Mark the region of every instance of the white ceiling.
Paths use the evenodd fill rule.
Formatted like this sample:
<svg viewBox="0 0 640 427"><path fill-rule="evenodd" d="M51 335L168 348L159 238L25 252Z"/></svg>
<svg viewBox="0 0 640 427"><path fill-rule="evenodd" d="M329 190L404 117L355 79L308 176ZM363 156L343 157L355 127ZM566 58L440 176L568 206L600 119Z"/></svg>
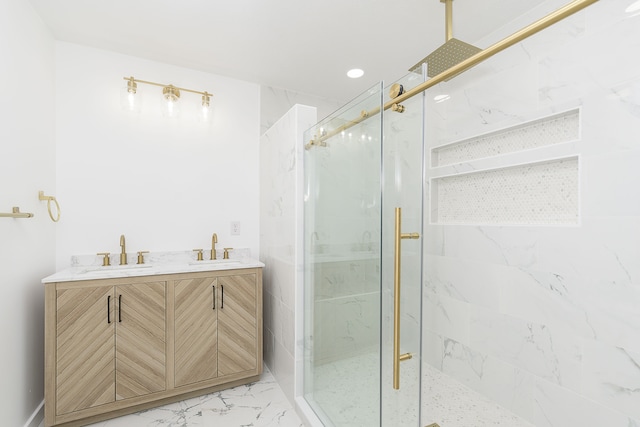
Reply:
<svg viewBox="0 0 640 427"><path fill-rule="evenodd" d="M101 0L29 0L36 11L50 28L55 38L249 81L340 101L347 101L380 80L390 82L405 75L408 69L444 42L445 5L437 0ZM454 0L454 37L472 43L542 2L544 0ZM346 77L346 71L355 67L365 69L365 76L355 80Z"/></svg>

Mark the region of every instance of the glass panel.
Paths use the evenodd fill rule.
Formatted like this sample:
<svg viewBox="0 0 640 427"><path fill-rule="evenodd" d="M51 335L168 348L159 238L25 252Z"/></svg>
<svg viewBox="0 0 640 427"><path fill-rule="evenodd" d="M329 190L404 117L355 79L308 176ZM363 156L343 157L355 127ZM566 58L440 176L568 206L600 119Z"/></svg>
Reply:
<svg viewBox="0 0 640 427"><path fill-rule="evenodd" d="M383 296L382 301L382 426L418 426L420 402L421 318L421 280L422 244L420 239L402 239L400 257L400 339L399 354L411 354L411 359L400 362L399 379L399 389L394 389L393 361L394 343L394 274L395 268L394 253L396 208L401 208L401 233L422 233L423 179L423 146L422 142L423 110L423 98L420 94L402 103L403 113L389 109L384 114L383 172L382 281ZM405 91L424 81L422 75L412 73L397 82ZM389 93L394 86L385 90L385 102L391 99Z"/></svg>
<svg viewBox="0 0 640 427"><path fill-rule="evenodd" d="M305 133L305 144L313 139L321 143L310 145L305 152L304 232L305 264L305 371L304 382L305 398L326 426L376 426L380 424L380 261L381 211L381 85L377 85ZM354 123L365 116L369 117L359 123Z"/></svg>

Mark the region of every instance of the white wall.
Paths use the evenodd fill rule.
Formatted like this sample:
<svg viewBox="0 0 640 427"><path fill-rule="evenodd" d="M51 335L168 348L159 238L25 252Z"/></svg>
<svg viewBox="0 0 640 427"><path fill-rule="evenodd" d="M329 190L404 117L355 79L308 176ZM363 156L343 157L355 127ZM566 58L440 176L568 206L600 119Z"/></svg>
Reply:
<svg viewBox="0 0 640 427"><path fill-rule="evenodd" d="M193 70L58 41L56 60L56 87L57 193L63 216L58 226L57 268L69 266L70 255L119 251L119 235L125 234L129 254L139 250L164 251L210 248L212 232L218 233L218 247L249 247L254 257L258 256L258 212L259 204L258 161L260 90L258 85ZM160 112L161 88L140 84L137 89L143 97L142 111L138 115L122 110L120 103L120 91L126 84L122 77L132 75L139 79L164 83L212 93L215 115L212 126L198 122L194 116L201 96L182 92L182 116L176 119L164 118ZM230 236L230 221L241 221L241 236Z"/></svg>
<svg viewBox="0 0 640 427"><path fill-rule="evenodd" d="M264 274L264 354L265 362L290 401L294 403L295 356L295 334L296 316L300 316L304 313L295 313L297 293L302 291L302 219L303 155L303 132L316 123L316 108L296 105L262 136L260 147L260 175L261 179L260 224L260 260L265 263Z"/></svg>
<svg viewBox="0 0 640 427"><path fill-rule="evenodd" d="M28 3L20 0L1 0L0 5L0 79L3 83L3 100L0 104L0 212L11 212L12 206L19 206L21 211L34 213L35 217L28 219L0 218L0 282L3 290L0 314L0 328L3 348L0 354L0 361L4 371L0 387L0 410L3 426L23 426L43 400L43 288L39 280L54 271L55 225L48 217L45 204L38 201L38 191L55 192L54 97L54 41Z"/></svg>

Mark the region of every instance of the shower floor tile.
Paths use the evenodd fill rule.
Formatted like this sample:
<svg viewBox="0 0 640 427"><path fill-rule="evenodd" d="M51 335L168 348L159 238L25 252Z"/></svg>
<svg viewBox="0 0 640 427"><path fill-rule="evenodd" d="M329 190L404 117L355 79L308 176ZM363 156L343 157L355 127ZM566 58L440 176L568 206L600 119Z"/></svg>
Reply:
<svg viewBox="0 0 640 427"><path fill-rule="evenodd" d="M371 374L379 371L378 355L367 354L317 366L314 378L314 409L319 406L336 427L360 427L378 425L379 414L377 390L379 385L378 375ZM520 427L533 427L533 425L448 376L429 366L424 366L423 375L426 385L423 390L422 415L421 426L436 422L442 427L490 427L497 426ZM415 419L416 415L411 408L407 408L397 416L407 420ZM404 387L416 389L417 385L406 382ZM409 374L404 377L419 378ZM395 401L389 404L399 404Z"/></svg>

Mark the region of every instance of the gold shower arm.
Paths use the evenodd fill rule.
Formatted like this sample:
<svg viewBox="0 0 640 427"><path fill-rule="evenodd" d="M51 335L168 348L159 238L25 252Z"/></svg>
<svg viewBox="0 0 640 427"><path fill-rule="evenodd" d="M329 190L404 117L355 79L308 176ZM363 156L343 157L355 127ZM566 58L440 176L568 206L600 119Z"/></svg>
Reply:
<svg viewBox="0 0 640 427"><path fill-rule="evenodd" d="M442 3L445 3L445 11L446 15L445 24L445 40L448 41L453 38L453 9L452 4L453 0L441 0Z"/></svg>
<svg viewBox="0 0 640 427"><path fill-rule="evenodd" d="M414 96L423 92L439 83L448 80L506 49L550 26L600 0L575 0L542 18L485 49L410 90L385 103L382 109L387 110ZM360 117L316 139L312 140L304 146L308 149L315 145L326 145L324 141L378 113L380 109L379 107L367 112L363 112Z"/></svg>

